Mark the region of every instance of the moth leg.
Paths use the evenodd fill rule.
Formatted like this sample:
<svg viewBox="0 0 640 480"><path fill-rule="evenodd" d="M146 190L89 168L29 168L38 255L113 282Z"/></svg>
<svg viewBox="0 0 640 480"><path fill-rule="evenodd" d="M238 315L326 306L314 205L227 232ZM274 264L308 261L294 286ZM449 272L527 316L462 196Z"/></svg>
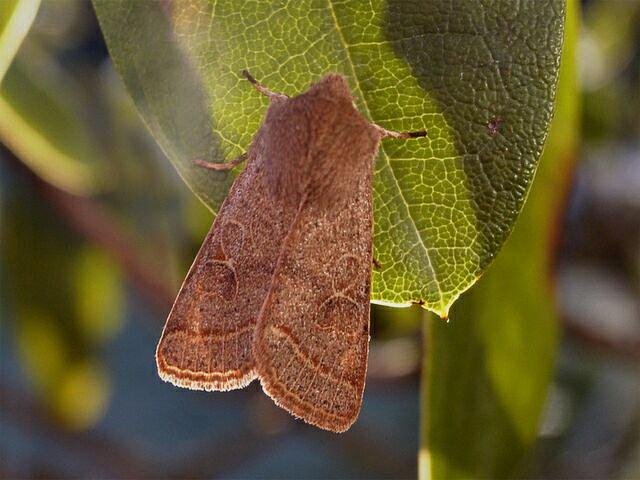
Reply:
<svg viewBox="0 0 640 480"><path fill-rule="evenodd" d="M427 130L404 132L399 132L388 130L376 124L372 124L380 133L383 138L388 138L405 139L423 137L427 136Z"/></svg>
<svg viewBox="0 0 640 480"><path fill-rule="evenodd" d="M288 96L280 93L273 92L264 86L260 83L246 70L242 70L242 74L254 87L257 91L271 99L277 98L284 99L289 98Z"/></svg>
<svg viewBox="0 0 640 480"><path fill-rule="evenodd" d="M247 159L247 153L245 152L234 159L228 162L220 163L213 163L198 159L194 159L193 163L201 167L213 170L222 171L230 170L241 163Z"/></svg>

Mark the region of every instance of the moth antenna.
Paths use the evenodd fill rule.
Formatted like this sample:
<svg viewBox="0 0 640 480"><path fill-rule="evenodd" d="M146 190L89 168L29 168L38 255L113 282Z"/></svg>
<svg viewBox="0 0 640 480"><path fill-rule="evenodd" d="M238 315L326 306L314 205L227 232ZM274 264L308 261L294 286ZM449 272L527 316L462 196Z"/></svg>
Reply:
<svg viewBox="0 0 640 480"><path fill-rule="evenodd" d="M376 124L373 124L376 129L380 132L383 138L389 138L404 139L424 137L428 135L426 130L403 132L400 132L388 130Z"/></svg>
<svg viewBox="0 0 640 480"><path fill-rule="evenodd" d="M236 166L243 162L247 159L247 153L243 153L234 159L228 162L220 163L214 163L205 161L200 159L196 159L192 160L194 164L207 169L215 170L219 171L230 170Z"/></svg>
<svg viewBox="0 0 640 480"><path fill-rule="evenodd" d="M250 82L257 91L271 99L276 98L288 98L288 96L283 94L277 93L270 90L257 81L246 69L241 72L244 77Z"/></svg>

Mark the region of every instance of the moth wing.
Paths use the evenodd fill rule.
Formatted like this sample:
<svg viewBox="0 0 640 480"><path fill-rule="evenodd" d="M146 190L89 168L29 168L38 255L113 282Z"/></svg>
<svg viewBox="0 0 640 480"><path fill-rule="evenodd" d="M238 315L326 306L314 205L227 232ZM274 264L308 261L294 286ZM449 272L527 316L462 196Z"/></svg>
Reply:
<svg viewBox="0 0 640 480"><path fill-rule="evenodd" d="M256 377L252 352L252 344L257 316L266 296L278 254L280 242L286 233L278 219L282 205L273 199L267 186L262 158L250 154L248 166L236 179L187 275L168 318L156 351L156 361L160 377L178 386L203 390L226 390L244 387Z"/></svg>
<svg viewBox="0 0 640 480"><path fill-rule="evenodd" d="M372 216L371 193L372 159L368 158L368 163L360 172L361 176L348 195L330 209L311 202L302 205L283 246L270 291L263 306L256 331L254 350L257 371L264 391L271 396L275 403L306 422L331 431L340 432L348 429L359 415L365 381L369 339L370 292L372 255Z"/></svg>

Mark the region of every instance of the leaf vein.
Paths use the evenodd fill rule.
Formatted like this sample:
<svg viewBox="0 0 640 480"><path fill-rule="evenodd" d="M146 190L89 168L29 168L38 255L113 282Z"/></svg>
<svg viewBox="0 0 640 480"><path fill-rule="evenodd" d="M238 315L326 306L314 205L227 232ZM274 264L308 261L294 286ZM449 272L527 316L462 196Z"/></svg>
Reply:
<svg viewBox="0 0 640 480"><path fill-rule="evenodd" d="M425 252L429 267L432 273L434 282L437 287L440 298L440 307L444 307L443 302L444 296L436 273L432 263L429 251L423 240L417 227L416 223L411 214L410 208L399 184L395 173L391 165L390 159L383 146L384 145L380 145L380 152L388 167L397 189L399 193L398 196L402 201L406 209L408 222L416 234L419 244ZM364 91L360 85L358 77L356 73L355 65L351 57L349 46L345 38L339 23L337 17L333 4L333 0L327 0L330 13L337 32L346 54L347 59L352 71L353 77L362 99L364 108L369 118L372 118L364 93Z"/></svg>

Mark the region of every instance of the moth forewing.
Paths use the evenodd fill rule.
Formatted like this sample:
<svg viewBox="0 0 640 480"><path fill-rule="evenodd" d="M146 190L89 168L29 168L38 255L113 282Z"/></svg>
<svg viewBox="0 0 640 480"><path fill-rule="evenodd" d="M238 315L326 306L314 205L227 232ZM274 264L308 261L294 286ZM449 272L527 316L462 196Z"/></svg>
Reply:
<svg viewBox="0 0 640 480"><path fill-rule="evenodd" d="M330 78L297 99L311 122L313 142L306 146L308 162L302 175L310 181L301 187L296 218L283 242L270 289L260 312L253 349L256 367L263 388L277 404L308 423L336 432L347 430L356 419L360 410L365 380L369 338L369 308L372 256L372 213L371 190L373 163L381 135L352 105L349 92L329 83L345 80Z"/></svg>
<svg viewBox="0 0 640 480"><path fill-rule="evenodd" d="M273 196L266 179L260 131L249 151L247 167L234 182L182 286L168 318L156 352L156 360L159 374L162 379L181 387L204 390L227 390L244 387L256 377L252 348L256 320L269 286L279 251L279 246L286 233L285 225L291 221L281 201ZM280 222L266 221L278 217Z"/></svg>

